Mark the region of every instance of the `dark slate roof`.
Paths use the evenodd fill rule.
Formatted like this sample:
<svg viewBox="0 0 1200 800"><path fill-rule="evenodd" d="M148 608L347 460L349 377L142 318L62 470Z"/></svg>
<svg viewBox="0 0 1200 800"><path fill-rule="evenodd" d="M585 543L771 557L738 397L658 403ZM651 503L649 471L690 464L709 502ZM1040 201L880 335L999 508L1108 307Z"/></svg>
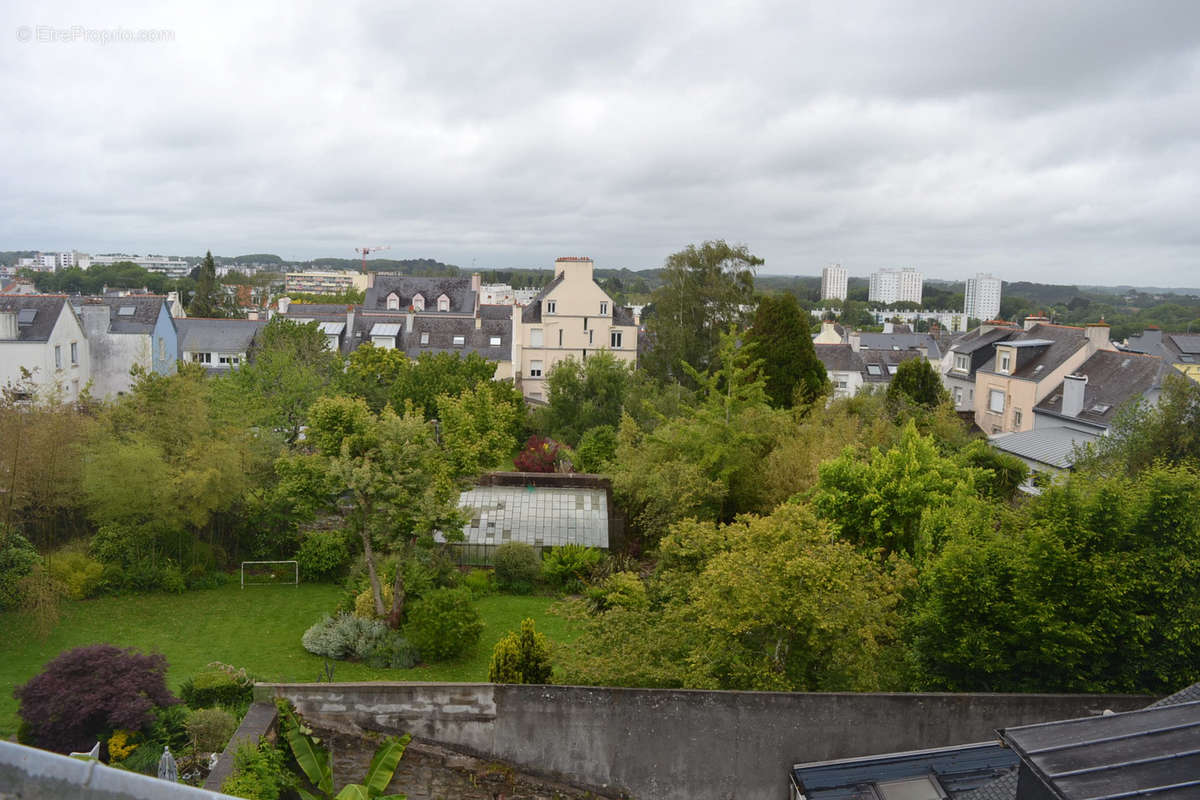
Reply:
<svg viewBox="0 0 1200 800"><path fill-rule="evenodd" d="M209 352L244 353L249 351L257 334L267 323L261 320L216 319L204 318L183 318L175 321L178 332L180 352Z"/></svg>
<svg viewBox="0 0 1200 800"><path fill-rule="evenodd" d="M613 310L612 324L618 326L631 326L636 325L632 308L623 306L618 306L614 305Z"/></svg>
<svg viewBox="0 0 1200 800"><path fill-rule="evenodd" d="M1020 328L1010 327L994 328L988 331L983 331L982 326L966 333L956 340L950 349L956 353L970 354L980 349L989 347L1020 332Z"/></svg>
<svg viewBox="0 0 1200 800"><path fill-rule="evenodd" d="M1200 795L1200 702L1190 702L1136 711L1004 729L998 733L1023 761L1021 793L1025 793L1024 778L1037 779L1051 791L1044 796L1072 800L1088 798L1144 797L1153 800L1180 800Z"/></svg>
<svg viewBox="0 0 1200 800"><path fill-rule="evenodd" d="M564 274L560 273L536 295L534 299L522 307L522 322L527 324L541 322L541 317L542 301L551 291L562 283L564 279Z"/></svg>
<svg viewBox="0 0 1200 800"><path fill-rule="evenodd" d="M415 359L422 353L448 352L464 354L475 352L491 361L511 361L511 322L503 319L482 319L480 328L475 328L475 320L471 318L437 317L419 315L415 318L412 332L402 332L403 348L409 358ZM464 345L454 345L455 335L464 337ZM494 347L490 344L492 337L499 337L500 344ZM428 341L425 345L421 343L423 333L428 333Z"/></svg>
<svg viewBox="0 0 1200 800"><path fill-rule="evenodd" d="M1119 407L1128 401L1147 392L1159 383L1163 365L1162 358L1125 352L1097 351L1073 373L1088 376L1084 391L1083 411L1074 419L1107 428ZM1062 416L1063 384L1061 382L1034 411Z"/></svg>
<svg viewBox="0 0 1200 800"><path fill-rule="evenodd" d="M120 334L151 334L156 324L162 305L166 302L165 297L156 295L131 295L123 297L103 296L85 296L72 299L72 304L78 313L82 306L104 305L109 307L109 332ZM131 308L134 313L127 315L121 315L120 310Z"/></svg>
<svg viewBox="0 0 1200 800"><path fill-rule="evenodd" d="M858 353L854 351L849 343L841 344L814 344L814 349L818 358L828 371L849 372L861 372L865 369L863 363Z"/></svg>
<svg viewBox="0 0 1200 800"><path fill-rule="evenodd" d="M1200 354L1200 335L1192 334L1169 334L1169 338L1178 349L1182 353L1195 355Z"/></svg>
<svg viewBox="0 0 1200 800"><path fill-rule="evenodd" d="M480 315L483 320L505 320L511 322L514 306L510 305L480 305Z"/></svg>
<svg viewBox="0 0 1200 800"><path fill-rule="evenodd" d="M34 311L32 322L25 324L18 324L17 342L27 342L48 341L67 299L65 295L0 295L0 312L12 312L18 314L18 322L22 311Z"/></svg>
<svg viewBox="0 0 1200 800"><path fill-rule="evenodd" d="M860 350L858 355L863 363L863 375L864 381L878 383L889 382L896 368L905 361L922 358L919 351L912 349L908 350ZM880 367L877 372L871 369L876 366Z"/></svg>
<svg viewBox="0 0 1200 800"><path fill-rule="evenodd" d="M1052 372L1087 343L1086 333L1083 328L1040 323L1026 331L1022 331L1007 339L1006 343L1016 344L1023 341L1034 340L1043 340L1046 345L1022 348L1031 352L1018 352L1017 364L1010 376L1015 378L1036 381ZM995 354L979 370L995 373Z"/></svg>
<svg viewBox="0 0 1200 800"><path fill-rule="evenodd" d="M347 304L320 304L298 303L292 302L289 306L285 315L289 318L301 318L324 319L332 317L345 317L348 308Z"/></svg>
<svg viewBox="0 0 1200 800"><path fill-rule="evenodd" d="M976 790L965 794L955 800L1014 800L1017 796L1018 775L1015 768L1011 772ZM1163 698L1149 705L1146 709L1153 709L1193 702L1200 701L1200 681L1173 694Z"/></svg>
<svg viewBox="0 0 1200 800"><path fill-rule="evenodd" d="M449 314L474 314L475 293L471 288L471 278L438 278L402 276L379 274L374 278L374 285L366 290L363 308L373 311L387 311L387 295L394 292L399 296L401 311L407 311L415 294L424 296L426 313L437 313L437 298L444 293L450 298Z"/></svg>
<svg viewBox="0 0 1200 800"><path fill-rule="evenodd" d="M860 347L875 350L907 350L922 347L926 347L930 358L934 360L941 360L941 351L937 338L927 333L897 332L891 334L883 333L871 333L865 332L860 334Z"/></svg>
<svg viewBox="0 0 1200 800"><path fill-rule="evenodd" d="M913 780L928 779L931 773L949 797L955 800L1007 774L1017 764L1017 755L997 742L989 742L949 747L796 765L791 770L791 782L810 800L874 800L878 797L871 784L898 780Z"/></svg>

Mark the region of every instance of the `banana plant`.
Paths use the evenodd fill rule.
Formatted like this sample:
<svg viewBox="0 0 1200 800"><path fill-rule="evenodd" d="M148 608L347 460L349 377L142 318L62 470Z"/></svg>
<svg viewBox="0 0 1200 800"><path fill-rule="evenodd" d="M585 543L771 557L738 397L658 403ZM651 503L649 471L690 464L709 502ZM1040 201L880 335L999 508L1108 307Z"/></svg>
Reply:
<svg viewBox="0 0 1200 800"><path fill-rule="evenodd" d="M293 712L285 709L284 714L291 724L287 725L287 739L298 764L311 783L321 794L315 795L303 789L297 789L303 800L406 800L406 794L382 794L390 782L411 738L409 734L398 737L387 737L377 750L369 766L363 784L347 784L335 797L332 793L333 781L331 760L327 751L320 747L318 742Z"/></svg>

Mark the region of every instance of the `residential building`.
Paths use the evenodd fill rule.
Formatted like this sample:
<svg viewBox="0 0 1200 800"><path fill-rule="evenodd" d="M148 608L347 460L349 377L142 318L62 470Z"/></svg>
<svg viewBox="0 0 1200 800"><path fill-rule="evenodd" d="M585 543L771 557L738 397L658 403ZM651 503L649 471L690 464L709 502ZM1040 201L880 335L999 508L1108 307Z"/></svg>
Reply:
<svg viewBox="0 0 1200 800"><path fill-rule="evenodd" d="M528 304L514 313L514 348L513 363L517 382L526 398L537 401L547 398L546 377L558 362L570 358L586 359L590 353L606 349L618 358L631 364L636 363L638 327L629 308L617 306L612 299L595 281L593 260L585 257L558 258L555 263L555 278Z"/></svg>
<svg viewBox="0 0 1200 800"><path fill-rule="evenodd" d="M299 293L328 294L344 294L351 290L364 291L369 287L370 275L356 271L344 270L342 271L323 271L289 272L285 274L285 291Z"/></svg>
<svg viewBox="0 0 1200 800"><path fill-rule="evenodd" d="M847 294L848 275L846 269L839 264L831 264L823 268L821 279L821 300L835 299L845 301Z"/></svg>
<svg viewBox="0 0 1200 800"><path fill-rule="evenodd" d="M253 320L194 318L174 320L178 333L180 360L203 365L210 374L224 374L248 360L259 333L267 321Z"/></svg>
<svg viewBox="0 0 1200 800"><path fill-rule="evenodd" d="M993 320L978 327L958 338L943 356L940 367L943 383L949 391L956 410L961 413L975 413L975 384L977 370L993 358L996 344L1021 332L1021 327L998 320Z"/></svg>
<svg viewBox="0 0 1200 800"><path fill-rule="evenodd" d="M480 288L481 296L481 304L492 305L511 305L515 304L515 294L512 286L508 284L498 283L492 284L482 284Z"/></svg>
<svg viewBox="0 0 1200 800"><path fill-rule="evenodd" d="M975 422L988 435L1033 430L1033 409L1098 350L1116 350L1109 340L1109 326L1104 323L1095 323L1083 328L1050 324L1040 317L1026 318L1024 330L996 344L993 357L976 371L975 394Z"/></svg>
<svg viewBox="0 0 1200 800"><path fill-rule="evenodd" d="M79 318L64 295L0 295L0 387L21 387L20 391L31 401L53 397L74 402L92 378L89 343ZM23 378L23 369L29 373L29 380Z"/></svg>
<svg viewBox="0 0 1200 800"><path fill-rule="evenodd" d="M98 398L112 398L130 390L133 382L131 371L135 365L146 371L166 375L175 374L179 350L178 332L165 297L152 295L129 295L122 297L90 297L72 298L72 304L81 321L90 349L92 379L91 393Z"/></svg>
<svg viewBox="0 0 1200 800"><path fill-rule="evenodd" d="M852 397L865 386L880 390L886 389L901 363L916 358L923 358L936 361L940 346L935 336L908 332L881 334L846 332L832 322L824 321L822 329L814 339L814 351L826 369L835 398Z"/></svg>
<svg viewBox="0 0 1200 800"><path fill-rule="evenodd" d="M814 350L827 372L834 398L846 398L855 396L864 384L865 365L849 343L814 343Z"/></svg>
<svg viewBox="0 0 1200 800"><path fill-rule="evenodd" d="M888 304L903 302L921 303L923 291L923 275L914 268L905 268L900 270L890 269L879 270L871 274L869 281L869 302Z"/></svg>
<svg viewBox="0 0 1200 800"><path fill-rule="evenodd" d="M116 255L101 255L88 257L89 265L109 265L120 262L131 262L150 272L161 274L173 279L186 277L191 273L192 267L187 261L159 256L131 256L120 254Z"/></svg>
<svg viewBox="0 0 1200 800"><path fill-rule="evenodd" d="M984 273L979 273L975 277L967 279L964 298L964 313L969 319L988 320L997 318L1000 312L1002 283L1000 279Z"/></svg>
<svg viewBox="0 0 1200 800"><path fill-rule="evenodd" d="M1121 349L1158 356L1176 370L1195 381L1200 382L1200 333L1167 333L1156 327L1149 327L1141 334L1127 338Z"/></svg>
<svg viewBox="0 0 1200 800"><path fill-rule="evenodd" d="M525 306L531 304L540 292L540 289L534 288L522 288L514 290L514 304L520 306Z"/></svg>

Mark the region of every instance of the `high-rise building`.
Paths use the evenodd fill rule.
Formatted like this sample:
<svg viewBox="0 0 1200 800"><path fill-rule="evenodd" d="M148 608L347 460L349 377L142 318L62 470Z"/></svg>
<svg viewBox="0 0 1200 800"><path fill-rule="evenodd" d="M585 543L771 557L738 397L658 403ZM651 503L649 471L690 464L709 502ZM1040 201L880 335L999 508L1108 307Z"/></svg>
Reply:
<svg viewBox="0 0 1200 800"><path fill-rule="evenodd" d="M905 268L901 270L887 269L871 273L869 287L869 302L885 304L904 302L921 303L923 290L923 274L912 268Z"/></svg>
<svg viewBox="0 0 1200 800"><path fill-rule="evenodd" d="M999 315L1001 300L1002 280L985 273L979 273L973 278L967 279L964 300L964 313L967 317L985 321L996 319Z"/></svg>
<svg viewBox="0 0 1200 800"><path fill-rule="evenodd" d="M843 301L847 298L847 270L839 264L832 264L823 268L821 283L821 300L835 299Z"/></svg>

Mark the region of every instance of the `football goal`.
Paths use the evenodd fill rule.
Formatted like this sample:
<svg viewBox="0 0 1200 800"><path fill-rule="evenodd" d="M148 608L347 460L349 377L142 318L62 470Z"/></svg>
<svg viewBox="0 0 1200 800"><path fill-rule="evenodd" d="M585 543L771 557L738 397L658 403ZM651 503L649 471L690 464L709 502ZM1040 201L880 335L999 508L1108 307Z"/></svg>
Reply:
<svg viewBox="0 0 1200 800"><path fill-rule="evenodd" d="M244 561L241 565L241 587L244 588L249 585L298 585L298 561L290 560L286 561Z"/></svg>

